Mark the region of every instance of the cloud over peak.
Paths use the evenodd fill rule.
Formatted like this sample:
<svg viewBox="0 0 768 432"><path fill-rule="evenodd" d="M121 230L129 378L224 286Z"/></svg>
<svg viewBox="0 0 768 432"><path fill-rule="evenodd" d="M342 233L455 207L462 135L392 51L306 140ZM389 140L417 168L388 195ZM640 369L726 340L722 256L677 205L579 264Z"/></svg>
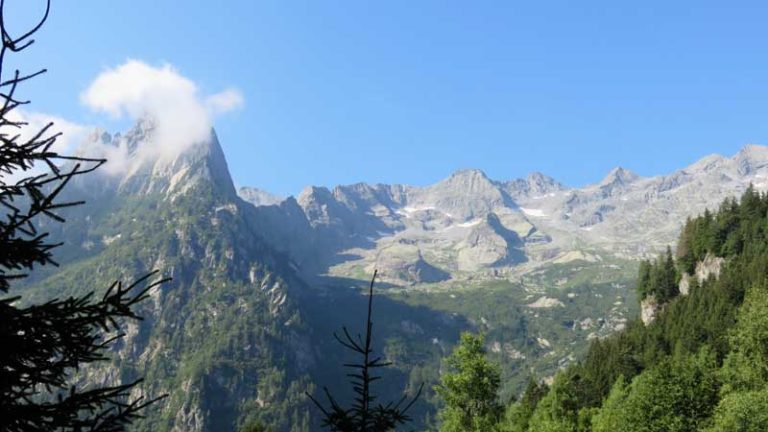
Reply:
<svg viewBox="0 0 768 432"><path fill-rule="evenodd" d="M82 103L95 112L105 113L115 118L130 118L134 119L151 118L155 126L150 142L143 143L138 152L140 156L169 157L176 155L191 146L209 139L214 117L242 107L244 103L243 95L236 89L227 89L219 93L203 96L195 83L169 64L156 67L137 60L129 60L122 65L106 70L99 74L81 96Z"/></svg>

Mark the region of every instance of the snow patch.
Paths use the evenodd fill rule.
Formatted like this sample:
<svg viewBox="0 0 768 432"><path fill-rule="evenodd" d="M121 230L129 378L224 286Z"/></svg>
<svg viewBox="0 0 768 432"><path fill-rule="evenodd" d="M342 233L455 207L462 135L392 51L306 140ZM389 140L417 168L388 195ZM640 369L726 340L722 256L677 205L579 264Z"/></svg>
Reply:
<svg viewBox="0 0 768 432"><path fill-rule="evenodd" d="M544 217L546 216L545 212L541 209L527 208L520 207L523 213L529 216L536 217Z"/></svg>
<svg viewBox="0 0 768 432"><path fill-rule="evenodd" d="M394 212L401 215L407 217L411 217L415 213L422 211L436 210L434 206L414 207L406 206L399 209Z"/></svg>
<svg viewBox="0 0 768 432"><path fill-rule="evenodd" d="M480 219L476 219L476 220L460 223L456 224L456 226L464 228L475 226L480 224L483 221Z"/></svg>
<svg viewBox="0 0 768 432"><path fill-rule="evenodd" d="M120 239L122 236L122 234L118 234L114 236L106 236L106 235L102 237L102 243L107 246L114 242L116 240Z"/></svg>

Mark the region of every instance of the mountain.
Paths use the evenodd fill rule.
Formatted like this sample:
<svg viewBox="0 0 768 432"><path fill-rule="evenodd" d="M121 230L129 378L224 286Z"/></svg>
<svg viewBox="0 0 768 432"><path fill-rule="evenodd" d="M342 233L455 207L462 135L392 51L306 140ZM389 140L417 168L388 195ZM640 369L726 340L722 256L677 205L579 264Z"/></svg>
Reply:
<svg viewBox="0 0 768 432"><path fill-rule="evenodd" d="M247 202L255 206L276 205L282 202L284 198L278 196L257 188L249 187L241 187L238 191L238 195Z"/></svg>
<svg viewBox="0 0 768 432"><path fill-rule="evenodd" d="M509 181L495 181L479 170L462 170L429 187L361 183L335 187L309 186L297 197L279 198L254 188L235 189L216 135L173 156L148 156L144 147L152 136L153 124L144 120L123 134L95 133L91 143L125 150L124 164L76 180L67 191L73 200L85 199L87 205L67 210L67 223L43 226L65 244L56 254L63 267L35 272L23 289L25 298L34 299L103 290L113 279L131 280L154 268L174 278L141 307L142 323L128 325L128 337L116 347L110 364L82 371L82 382L126 381L139 376L148 377L143 390L147 395L170 394L162 406L154 408L134 430L197 431L231 430L251 418L259 418L280 431L317 430L316 413L304 395L326 386L336 389L345 387L340 365L347 361L332 336L344 324L355 330L363 320L365 298L359 293L376 267L382 275L375 303L375 346L392 364L377 390L394 397L427 381L427 392L414 409L415 427L433 427L437 401L430 384L438 379L442 359L464 329L485 331L491 355L503 366L504 398L519 393L531 372L548 377L585 355L591 341L619 331L638 310L632 287L639 261L675 242L685 218L718 206L720 199L740 193L751 182L762 191L768 184L768 151L753 145L731 158L712 156L667 176L642 177L618 167L598 184L572 189L540 173Z"/></svg>
<svg viewBox="0 0 768 432"><path fill-rule="evenodd" d="M277 224L266 223L275 233L284 230L283 221L292 220L289 227L309 223L304 236L312 239L315 251L284 249L313 269L336 276L356 277L377 267L387 281L399 286L410 286L447 280L458 281L481 278L512 278L531 273L542 267L588 256L607 256L632 261L653 255L674 242L686 218L716 207L726 197L741 194L751 182L759 191L768 188L768 148L750 144L731 158L710 156L685 168L664 176L644 177L620 167L613 169L598 183L580 188L569 188L540 173L533 173L525 179L498 181L490 179L480 170L463 170L434 185L423 187L359 184L334 188L310 187L301 192L296 202L303 213L303 220L297 208L292 207L291 215L270 218ZM437 270L422 273L402 270L426 266ZM262 209L262 213L278 211L274 209Z"/></svg>
<svg viewBox="0 0 768 432"><path fill-rule="evenodd" d="M312 330L306 323L299 305L307 287L291 268L290 260L272 249L262 238L251 214L255 208L237 197L218 139L213 132L207 142L194 145L183 153L167 159L143 159L139 153L130 154L128 170L120 175L101 173L82 178L67 191L74 198L83 198L92 204L70 209L65 215L69 221L51 234L64 240L71 246L59 252L64 269L24 289L26 299L104 291L112 280L130 281L153 269L174 279L156 290L138 310L144 321L126 323L126 337L115 347L110 365L85 369L79 378L84 382L120 382L143 376L146 380L140 391L150 396L169 395L160 407L137 425L136 430L169 431L207 431L230 430L249 413L257 413L282 430L307 430L311 425L304 391L312 389L309 374L318 361L312 343ZM123 135L103 140L105 144L135 149L151 132L151 126L141 123Z"/></svg>

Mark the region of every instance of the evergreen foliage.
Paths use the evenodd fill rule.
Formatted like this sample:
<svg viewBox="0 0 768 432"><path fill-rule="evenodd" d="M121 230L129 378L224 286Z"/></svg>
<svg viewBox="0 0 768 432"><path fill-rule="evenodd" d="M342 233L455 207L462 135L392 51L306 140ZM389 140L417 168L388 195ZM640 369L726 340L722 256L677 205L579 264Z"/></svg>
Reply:
<svg viewBox="0 0 768 432"><path fill-rule="evenodd" d="M495 430L502 417L503 409L497 398L501 379L498 367L487 360L485 348L485 337L466 332L461 335L459 344L455 347L453 352L444 362L449 371L441 376L441 382L435 389L445 402L445 406L439 414L441 421L440 432L485 432Z"/></svg>
<svg viewBox="0 0 768 432"><path fill-rule="evenodd" d="M640 375L627 387L623 379L618 380L595 419L592 427L595 432L604 431L626 432L645 431L696 431L705 423L715 407L718 397L718 384L716 376L716 361L711 352L705 349L695 356L687 356L679 361L669 360L663 362Z"/></svg>
<svg viewBox="0 0 768 432"><path fill-rule="evenodd" d="M128 286L116 281L100 299L90 294L22 306L19 296L0 298L0 429L7 431L120 431L140 416L142 409L156 400L130 397L139 380L126 384L79 387L74 384L75 373L86 365L106 359L106 350L122 336L120 323L126 319L141 319L134 311L136 304L148 297L149 290L166 281L148 282L155 274L151 273ZM3 62L9 52L18 53L34 43L32 37L47 20L50 4L47 0L44 16L31 30L17 37L10 35L3 12L5 4L0 0L0 32L3 36L0 51L0 206L4 211L0 223L0 293L8 293L14 282L27 276L26 272L45 265L56 265L52 251L61 244L49 242L47 233L38 231L41 221L65 222L59 211L83 203L61 200L62 192L73 178L93 171L105 161L57 154L53 147L59 134L51 134L52 123L21 139L21 131L28 126L12 111L29 102L18 99L15 93L19 84L45 71L23 76L18 70L8 80L2 75Z"/></svg>
<svg viewBox="0 0 768 432"><path fill-rule="evenodd" d="M529 422L529 430L535 430L545 432L575 432L578 422L578 401L574 386L570 385L571 381L574 377L563 374L558 376L547 393L538 404Z"/></svg>
<svg viewBox="0 0 768 432"><path fill-rule="evenodd" d="M764 389L768 383L768 290L762 286L753 286L747 292L744 303L739 311L736 325L730 333L729 338L731 350L726 357L721 374L725 383L724 392Z"/></svg>
<svg viewBox="0 0 768 432"><path fill-rule="evenodd" d="M757 391L736 392L728 395L723 398L717 408L714 415L714 425L710 428L704 430L707 432L763 432L768 430L768 389L764 389Z"/></svg>
<svg viewBox="0 0 768 432"><path fill-rule="evenodd" d="M637 289L640 300L651 296L658 302L665 303L679 294L679 281L680 277L676 268L674 259L672 255L671 248L667 247L666 253L662 255L653 263L646 261L642 262L639 269Z"/></svg>
<svg viewBox="0 0 768 432"><path fill-rule="evenodd" d="M538 382L534 379L530 379L521 399L517 402L510 404L506 411L501 430L505 432L521 432L527 430L531 418L539 402L548 393L548 387L543 383Z"/></svg>
<svg viewBox="0 0 768 432"><path fill-rule="evenodd" d="M262 423L258 421L251 421L244 426L239 432L272 432L273 430L269 428Z"/></svg>
<svg viewBox="0 0 768 432"><path fill-rule="evenodd" d="M624 330L608 338L594 342L583 360L557 375L553 385L538 403L527 425L522 420L509 430L550 431L747 431L768 430L768 418L765 414L768 401L768 262L768 195L758 193L751 185L739 200L726 199L716 212L705 212L702 216L686 220L675 254L669 249L656 260L643 262L639 267L637 288L640 299L653 297L662 308L655 321L647 326L638 320L630 321ZM725 258L719 278L711 278L700 282L691 276L689 294L681 297L677 287L683 272L691 275L708 256ZM509 407L510 414L523 411L519 402Z"/></svg>
<svg viewBox="0 0 768 432"><path fill-rule="evenodd" d="M350 408L343 407L326 387L324 391L331 407L325 408L310 393L306 394L323 413L322 425L332 431L345 432L368 432L389 431L412 420L407 413L421 395L423 384L415 395L409 402L406 394L396 402L391 402L374 404L378 397L371 391L371 384L381 379L381 376L374 375L375 370L390 365L380 357L372 357L372 321L373 289L377 274L375 270L369 288L365 339L358 334L356 339L343 327L344 337L334 336L340 344L362 358L358 363L350 363L343 365L352 370L347 376L351 378L350 382L356 396Z"/></svg>

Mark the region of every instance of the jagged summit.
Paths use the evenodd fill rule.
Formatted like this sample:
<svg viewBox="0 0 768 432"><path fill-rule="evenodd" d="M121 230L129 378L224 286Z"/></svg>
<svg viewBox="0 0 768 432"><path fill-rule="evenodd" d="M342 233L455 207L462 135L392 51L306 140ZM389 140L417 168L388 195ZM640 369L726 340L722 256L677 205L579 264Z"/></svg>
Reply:
<svg viewBox="0 0 768 432"><path fill-rule="evenodd" d="M742 155L746 157L764 159L768 158L768 146L757 144L746 144L737 154L737 156Z"/></svg>
<svg viewBox="0 0 768 432"><path fill-rule="evenodd" d="M685 168L684 171L691 173L698 173L710 171L718 168L722 166L722 164L726 162L729 159L719 154L712 154L704 157L700 159L694 163Z"/></svg>
<svg viewBox="0 0 768 432"><path fill-rule="evenodd" d="M323 186L308 186L299 193L297 200L298 202L302 203L310 201L325 201L333 199L333 195L329 189Z"/></svg>
<svg viewBox="0 0 768 432"><path fill-rule="evenodd" d="M524 199L530 197L540 197L568 189L566 187L551 177L539 172L533 172L524 179L520 178L503 183L506 192L516 199Z"/></svg>
<svg viewBox="0 0 768 432"><path fill-rule="evenodd" d="M479 179L477 178L488 179L488 177L485 172L479 169L473 168L468 169L461 169L454 172L449 176L449 179L459 178L463 179L472 178Z"/></svg>
<svg viewBox="0 0 768 432"><path fill-rule="evenodd" d="M261 206L276 205L284 201L285 198L261 189L252 187L241 187L238 191L238 195L244 200L256 206Z"/></svg>
<svg viewBox="0 0 768 432"><path fill-rule="evenodd" d="M539 172L533 172L527 176L526 180L529 186L530 190L534 193L542 194L560 191L566 189L566 187L551 177Z"/></svg>
<svg viewBox="0 0 768 432"><path fill-rule="evenodd" d="M627 185L637 180L640 176L632 171L619 166L612 169L599 183L600 186L606 186Z"/></svg>
<svg viewBox="0 0 768 432"><path fill-rule="evenodd" d="M447 178L427 188L426 189L460 191L464 193L486 193L491 190L497 188L493 181L481 170L477 169L463 169L453 173Z"/></svg>
<svg viewBox="0 0 768 432"><path fill-rule="evenodd" d="M747 144L731 159L736 163L738 172L744 176L768 165L768 147L754 144Z"/></svg>
<svg viewBox="0 0 768 432"><path fill-rule="evenodd" d="M226 199L234 199L236 193L223 150L214 129L211 129L208 139L194 143L189 143L178 149L163 147L166 143L153 141L156 125L151 119L142 118L124 133L111 134L102 130L95 130L84 144L81 152L107 158L107 163L100 173L107 177L107 183L117 183L120 193L138 194L162 193L169 197L177 196L193 189L198 186L211 186L218 195Z"/></svg>

